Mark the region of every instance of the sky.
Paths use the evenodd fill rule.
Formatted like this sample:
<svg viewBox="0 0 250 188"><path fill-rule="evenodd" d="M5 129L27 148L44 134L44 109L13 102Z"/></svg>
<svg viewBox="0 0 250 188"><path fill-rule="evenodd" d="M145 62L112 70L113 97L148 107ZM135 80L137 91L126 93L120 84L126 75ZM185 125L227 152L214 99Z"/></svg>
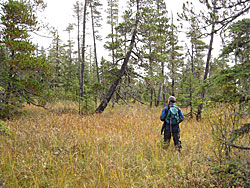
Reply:
<svg viewBox="0 0 250 188"><path fill-rule="evenodd" d="M57 29L59 33L60 38L63 39L63 43L67 43L68 38L68 34L65 30L69 23L76 22L76 20L73 16L74 12L73 10L73 6L77 0L43 0L47 5L46 9L41 13L39 15L39 19L53 27ZM45 47L46 50L52 42L52 35L44 31L37 32L39 34L48 37L40 37L37 35L33 35L33 41L35 44L37 43L41 46ZM188 0L165 0L170 17L171 11L175 17L177 17L176 13L182 11L182 4ZM101 42L97 42L98 50L100 56L105 55L105 57L108 52L103 47L105 40ZM104 25L101 31L102 36L103 40L110 32L109 26ZM220 50L216 50L220 48L220 39L218 38L214 40L216 44L215 43L214 47L216 49L212 52L218 54ZM124 9L126 6L126 0L119 0L119 6ZM106 22L106 14L103 9L103 22L107 23ZM185 35L183 32L180 36L179 40L185 40ZM100 0L104 8L107 0ZM87 37L87 42L92 43L91 36ZM76 42L76 32L71 35ZM199 2L198 0L193 0L192 3ZM81 2L84 0L78 0ZM102 57L98 57L99 60ZM248 18L249 16L250 14L248 14Z"/></svg>
<svg viewBox="0 0 250 188"><path fill-rule="evenodd" d="M68 38L68 34L65 30L69 23L76 22L75 18L73 16L74 12L73 11L73 5L75 4L76 0L44 0L44 1L47 5L46 9L41 13L39 15L40 20L43 20L43 22L47 22L50 26L52 26L58 30L60 38L65 39L62 41L66 43ZM46 48L48 48L51 43L52 39L51 40L52 35L44 31L39 31L38 34L44 36L48 36L46 37L41 37L37 35L33 35L33 41L34 43L38 43ZM170 13L172 10L174 15L177 11L181 11L182 5L185 0L165 0L166 4ZM101 38L105 38L109 32L109 28L108 28L104 26L102 29L102 34L105 35ZM119 0L119 4L120 8L124 8L126 6L125 2L127 1L123 0ZM104 5L105 6L107 0L101 0L101 1ZM106 20L106 16L104 12L104 21ZM103 46L103 45L104 40L99 46ZM74 37L76 40L76 34Z"/></svg>

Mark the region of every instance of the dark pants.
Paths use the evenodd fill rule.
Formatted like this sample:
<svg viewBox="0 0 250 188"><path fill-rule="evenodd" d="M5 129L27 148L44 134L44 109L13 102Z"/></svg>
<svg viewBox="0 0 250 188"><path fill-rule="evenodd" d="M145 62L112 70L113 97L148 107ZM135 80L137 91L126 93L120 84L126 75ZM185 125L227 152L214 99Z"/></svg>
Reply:
<svg viewBox="0 0 250 188"><path fill-rule="evenodd" d="M168 145L169 145L171 138L171 136L173 136L174 144L179 150L181 147L180 135L180 131L179 130L173 131L172 130L172 134L169 130L165 130L164 133L164 142Z"/></svg>

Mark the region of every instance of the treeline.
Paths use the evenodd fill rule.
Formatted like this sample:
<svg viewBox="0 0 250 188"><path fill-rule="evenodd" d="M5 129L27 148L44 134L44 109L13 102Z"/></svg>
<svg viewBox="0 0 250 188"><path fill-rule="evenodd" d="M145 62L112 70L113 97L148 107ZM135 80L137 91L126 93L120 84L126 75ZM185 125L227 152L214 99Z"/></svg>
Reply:
<svg viewBox="0 0 250 188"><path fill-rule="evenodd" d="M46 7L43 1L31 1L5 0L1 2L0 41L0 60L1 64L0 75L0 117L8 117L21 109L24 102L44 107L46 103L57 99L79 101L79 113L93 111L102 112L109 102L121 104L137 102L152 106L166 105L166 100L170 94L177 97L179 104L190 108L190 117L200 119L202 110L205 105L218 102L241 103L248 104L250 95L249 81L250 69L250 50L249 37L250 19L242 17L249 12L250 6L249 1L241 0L207 1L199 0L195 6L189 0L183 6L183 11L175 15L168 11L168 6L164 0L128 0L126 10L120 10L118 0L107 0L107 17L103 17L101 0L84 0L75 2L72 12L75 18L66 29L68 36L67 43L63 43L56 30L52 31L54 40L47 50L33 44L30 39L30 34L41 29L37 12ZM102 37L105 38L105 47L109 53L100 58L100 53L97 48ZM109 25L110 34L106 36L101 36L103 24ZM219 39L222 45L219 52L213 53L213 50L218 43ZM86 38L91 38L92 45L87 45ZM185 38L184 43L180 37L184 32ZM73 36L76 32L78 36ZM77 38L76 42L72 38Z"/></svg>

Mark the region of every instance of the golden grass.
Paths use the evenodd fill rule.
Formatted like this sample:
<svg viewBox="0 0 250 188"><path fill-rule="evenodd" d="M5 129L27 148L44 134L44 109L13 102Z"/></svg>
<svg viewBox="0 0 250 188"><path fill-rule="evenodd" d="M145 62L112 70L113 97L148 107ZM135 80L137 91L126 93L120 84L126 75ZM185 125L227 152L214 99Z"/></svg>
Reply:
<svg viewBox="0 0 250 188"><path fill-rule="evenodd" d="M56 187L60 188L69 187L99 187L101 188L110 187L120 188L131 187L212 187L217 184L209 171L209 167L206 161L212 158L210 129L206 122L184 121L181 125L181 139L183 148L181 154L174 148L172 140L170 146L166 151L162 146L162 135L160 135L160 131L162 123L159 119L161 109L157 108L149 109L148 107L136 105L128 106L118 106L114 108L110 108L102 114L85 115L81 116L77 114L77 106L68 104L65 108L62 104L59 104L49 107L55 110L49 111L31 106L26 106L27 115L7 122L7 124L13 132L13 136L0 135L0 186L8 187Z"/></svg>

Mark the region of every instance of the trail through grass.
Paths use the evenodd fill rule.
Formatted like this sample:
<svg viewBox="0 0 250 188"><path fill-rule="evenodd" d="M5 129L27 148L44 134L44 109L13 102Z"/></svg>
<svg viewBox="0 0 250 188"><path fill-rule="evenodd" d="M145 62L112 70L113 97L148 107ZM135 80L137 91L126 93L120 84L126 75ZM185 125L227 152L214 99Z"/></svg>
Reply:
<svg viewBox="0 0 250 188"><path fill-rule="evenodd" d="M186 187L212 187L216 185L216 181L209 171L208 161L213 160L212 155L210 129L205 121L199 122L185 120L181 125L181 139L183 148L180 154L173 145L173 140L167 150L162 147L162 135L160 135L160 131L162 123L159 119L161 109L157 108L150 109L144 106L119 106L109 109L102 114L96 114L79 116L73 109L78 107L68 105L65 107L58 105L53 107L54 111L47 111L40 108L29 106L26 107L27 115L15 119L7 122L13 134L9 135L0 134L0 186L11 188L16 187L84 187L88 188L93 187L98 187L102 188L109 187Z"/></svg>

